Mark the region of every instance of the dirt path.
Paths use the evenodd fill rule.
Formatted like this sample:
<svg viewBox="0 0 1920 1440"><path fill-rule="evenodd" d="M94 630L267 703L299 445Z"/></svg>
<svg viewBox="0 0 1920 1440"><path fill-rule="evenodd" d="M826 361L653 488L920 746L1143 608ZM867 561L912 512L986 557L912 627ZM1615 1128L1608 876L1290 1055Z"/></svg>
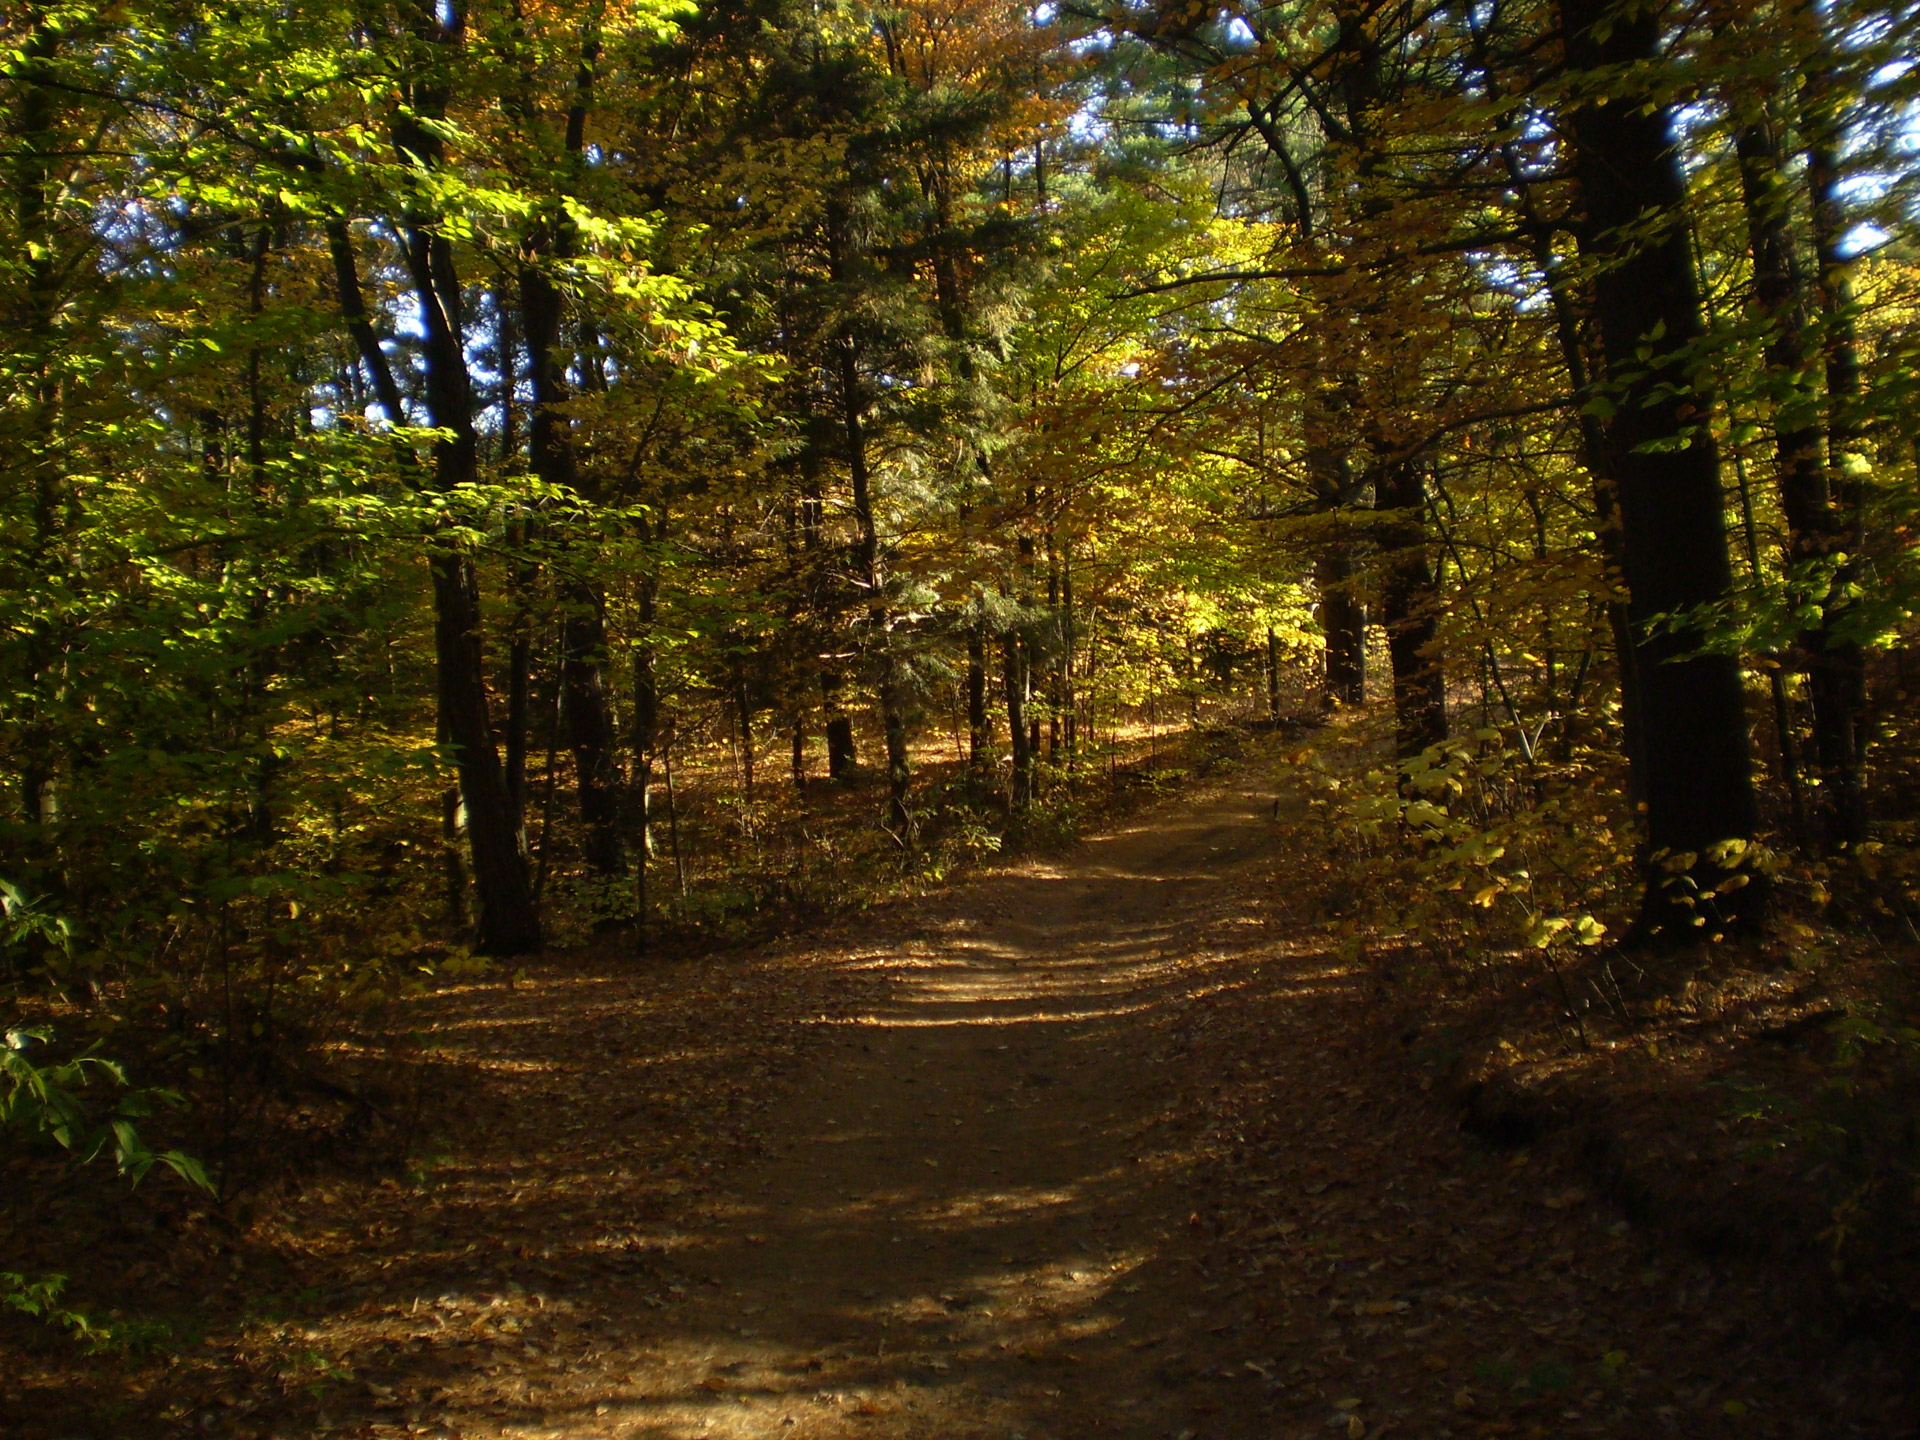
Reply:
<svg viewBox="0 0 1920 1440"><path fill-rule="evenodd" d="M985 877L914 913L781 1012L815 1039L770 1112L752 1115L755 1064L785 1066L774 1031L739 1034L725 1012L735 995L793 983L794 972L739 966L696 1012L683 1050L632 1051L656 997L600 978L517 991L519 1009L444 1010L441 1034L487 1055L497 1122L441 1192L389 1202L390 1224L345 1225L340 1254L391 1256L328 1325L284 1325L261 1342L315 1341L339 1377L312 1428L320 1433L586 1437L1142 1437L1553 1435L1897 1435L1892 1420L1857 1408L1845 1357L1797 1355L1774 1296L1653 1248L1540 1160L1479 1149L1393 1063L1371 974L1333 959L1327 928L1294 907L1303 886L1265 787L1250 780L1148 815L1059 859ZM759 1153L721 1165L719 1135L687 1141L674 1185L635 1169L633 1138L678 1098L658 1067L698 1062L747 1077L729 1121Z"/></svg>
<svg viewBox="0 0 1920 1440"><path fill-rule="evenodd" d="M735 1176L720 1216L726 1237L709 1262L715 1292L685 1317L706 1336L715 1390L732 1404L665 1404L648 1420L665 1433L975 1435L1094 1433L1157 1435L1184 1428L1186 1407L1147 1343L1214 1318L1183 1294L1173 1315L1161 1244L1188 1213L1179 1167L1157 1138L1170 1117L1156 1059L1169 1016L1219 976L1190 961L1208 921L1220 918L1223 876L1267 848L1261 797L1235 792L1172 818L1161 813L1056 865L1032 865L974 886L947 901L892 964L898 981L887 1004L847 1025L835 1059L807 1079L772 1129L793 1136L778 1155Z"/></svg>

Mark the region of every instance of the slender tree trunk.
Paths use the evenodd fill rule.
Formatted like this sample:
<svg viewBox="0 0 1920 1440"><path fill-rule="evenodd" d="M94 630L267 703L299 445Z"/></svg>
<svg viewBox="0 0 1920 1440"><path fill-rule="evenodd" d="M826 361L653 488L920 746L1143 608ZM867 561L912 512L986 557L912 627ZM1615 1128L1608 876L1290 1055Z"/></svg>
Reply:
<svg viewBox="0 0 1920 1440"><path fill-rule="evenodd" d="M1021 635L1017 629L1009 628L1002 636L1002 666L1004 697L1012 746L1012 771L1009 789L1009 808L1012 813L1021 813L1028 807L1033 795L1033 757L1026 713L1026 668Z"/></svg>
<svg viewBox="0 0 1920 1440"><path fill-rule="evenodd" d="M1392 517L1376 531L1383 554L1383 619L1391 665L1398 754L1405 759L1447 739L1444 670L1438 650L1437 624L1440 602L1429 555L1426 519L1427 496L1422 472L1412 460L1394 460L1383 466L1376 480L1376 508Z"/></svg>
<svg viewBox="0 0 1920 1440"><path fill-rule="evenodd" d="M1070 540L1062 543L1060 561L1061 587L1060 632L1061 657L1059 666L1060 688L1055 702L1063 718L1069 774L1074 770L1078 748L1078 702L1077 698L1078 624L1075 610L1073 578L1073 552Z"/></svg>
<svg viewBox="0 0 1920 1440"><path fill-rule="evenodd" d="M625 861L619 829L619 769L614 721L606 687L606 628L604 600L597 587L582 587L569 597L570 609L562 625L563 649L562 674L567 696L568 742L574 758L579 812L583 833L582 855L591 869L604 876L624 873Z"/></svg>
<svg viewBox="0 0 1920 1440"><path fill-rule="evenodd" d="M1658 22L1652 10L1624 10L1605 0L1559 0L1568 60L1574 71L1608 75L1606 94L1577 101L1569 116L1589 248L1596 260L1595 313L1606 363L1606 446L1618 489L1645 728L1647 831L1651 858L1639 932L1692 932L1759 913L1763 888L1717 845L1750 841L1757 828L1744 699L1737 661L1726 654L1697 654L1698 636L1658 628L1661 618L1724 600L1732 588L1718 459L1709 421L1712 400L1688 369L1686 349L1701 336L1701 311L1686 231L1685 192L1673 148L1670 110L1646 79L1622 93L1621 77L1662 63Z"/></svg>
<svg viewBox="0 0 1920 1440"><path fill-rule="evenodd" d="M677 798L672 759L673 737L671 733L661 754L668 801L668 823L670 848L675 870L682 923L686 923L688 904L688 877L678 822Z"/></svg>
<svg viewBox="0 0 1920 1440"><path fill-rule="evenodd" d="M743 678L736 678L733 685L743 797L749 807L753 804L755 781L755 764L751 699L747 683Z"/></svg>
<svg viewBox="0 0 1920 1440"><path fill-rule="evenodd" d="M1851 556L1836 570L1821 597L1823 623L1816 650L1809 654L1815 758L1824 780L1822 806L1831 842L1844 846L1865 839L1868 819L1863 772L1865 757L1865 660L1860 645L1835 634L1854 577L1863 540L1864 486L1855 474L1856 415L1861 386L1850 277L1852 262L1840 250L1845 224L1835 143L1839 122L1834 79L1822 64L1811 72L1803 95L1818 293L1824 326L1822 351L1828 400L1826 485L1804 481L1801 497L1807 542L1795 548L1825 558ZM1791 510L1787 516L1800 541L1801 525Z"/></svg>
<svg viewBox="0 0 1920 1440"><path fill-rule="evenodd" d="M1280 718L1280 676L1281 654L1278 636L1272 626L1267 626L1265 635L1266 673L1266 693L1268 717L1270 722L1277 725Z"/></svg>
<svg viewBox="0 0 1920 1440"><path fill-rule="evenodd" d="M73 15L50 4L24 6L18 22L27 33L18 51L8 58L15 98L6 126L5 162L18 251L8 259L17 269L5 320L8 348L21 364L18 395L8 399L27 408L25 463L32 477L32 530L17 569L0 579L9 590L36 587L66 566L58 554L64 532L77 507L61 455L62 387L56 356L59 314L66 296L52 205L61 183L59 156L68 147L57 129L59 114L52 69L64 39L72 38ZM61 745L55 708L66 622L48 615L27 624L19 655L23 718L17 737L22 858L40 886L60 887L56 824L61 807L56 780Z"/></svg>
<svg viewBox="0 0 1920 1440"><path fill-rule="evenodd" d="M987 700L986 649L985 636L981 622L976 621L968 627L966 688L969 737L968 762L970 774L977 780L989 775L993 764L993 748L991 718Z"/></svg>
<svg viewBox="0 0 1920 1440"><path fill-rule="evenodd" d="M504 740L504 757L509 803L525 836L527 747L531 719L532 611L539 570L528 553L537 525L532 505L522 503L508 525L508 549L513 552L509 572L510 610L513 618L507 672L507 706ZM496 317L496 364L500 374L499 397L501 410L500 462L511 471L517 458L518 443L516 402L518 342L513 321L515 306L503 284L492 291Z"/></svg>
<svg viewBox="0 0 1920 1440"><path fill-rule="evenodd" d="M1752 305L1767 329L1766 358L1773 411L1776 478L1789 531L1786 557L1790 568L1833 555L1842 545L1828 487L1818 397L1804 381L1806 298L1790 225L1792 191L1783 174L1766 95L1733 97L1738 114L1735 136L1754 277ZM1846 696L1833 692L1828 605L1822 602L1822 623L1797 637L1808 684L1815 733L1851 732L1854 718L1843 714ZM1783 674L1776 668L1769 674L1782 775L1791 797L1796 832L1804 834L1806 817L1792 713ZM1825 776L1815 795L1824 833L1833 841L1846 843L1843 818L1853 811L1847 791L1851 766ZM1749 558L1758 578L1760 553L1745 465L1736 457Z"/></svg>
<svg viewBox="0 0 1920 1440"><path fill-rule="evenodd" d="M869 635L877 663L879 696L887 763L890 826L902 845L911 848L914 842L908 797L911 779L908 756L906 706L898 658L895 653L887 579L881 562L864 427L864 404L861 397L854 340L848 335L841 343L841 393L860 570L867 593Z"/></svg>
<svg viewBox="0 0 1920 1440"><path fill-rule="evenodd" d="M617 742L605 683L606 637L605 600L599 584L577 575L563 587L562 674L567 693L568 740L574 756L584 858L594 871L603 875L621 874L625 864L619 831ZM568 417L561 408L571 399L559 350L565 305L558 289L537 264L528 263L520 271L522 321L527 344L532 405L528 420L529 465L545 484L573 493L581 488ZM558 236L543 236L533 248L563 253L569 248Z"/></svg>
<svg viewBox="0 0 1920 1440"><path fill-rule="evenodd" d="M526 548L533 535L536 522L531 509L524 506L509 529L509 546L522 552L513 558L509 572L510 602L513 630L510 636L505 744L505 776L510 806L524 835L526 804L527 745L531 718L531 696L535 589L538 583L538 568L526 558Z"/></svg>
<svg viewBox="0 0 1920 1440"><path fill-rule="evenodd" d="M632 707L630 745L633 804L635 821L634 878L636 924L636 948L645 950L650 912L648 864L654 847L651 826L651 784L659 717L659 695L653 640L658 581L651 571L642 577L637 596L636 634L633 647L631 678Z"/></svg>
<svg viewBox="0 0 1920 1440"><path fill-rule="evenodd" d="M1060 563L1053 530L1049 524L1046 547L1048 566L1048 606L1054 632L1047 671L1047 757L1050 764L1059 762L1062 743L1062 724L1064 684L1063 664L1065 627L1060 605Z"/></svg>
<svg viewBox="0 0 1920 1440"><path fill-rule="evenodd" d="M619 776L616 729L608 697L606 603L602 585L590 576L574 572L562 588L562 674L583 837L582 852L589 867L602 876L622 873L625 863L619 825ZM566 374L572 347L562 345L567 320L565 298L545 266L572 257L575 247L571 225L563 215L537 220L525 238L518 282L532 403L528 418L528 466L546 485L571 494L583 492L567 405L572 397ZM583 149L600 47L597 30L589 26L576 70L570 103L565 113L564 154L569 165L577 165ZM521 119L531 129L540 124L533 97L527 92L516 102Z"/></svg>

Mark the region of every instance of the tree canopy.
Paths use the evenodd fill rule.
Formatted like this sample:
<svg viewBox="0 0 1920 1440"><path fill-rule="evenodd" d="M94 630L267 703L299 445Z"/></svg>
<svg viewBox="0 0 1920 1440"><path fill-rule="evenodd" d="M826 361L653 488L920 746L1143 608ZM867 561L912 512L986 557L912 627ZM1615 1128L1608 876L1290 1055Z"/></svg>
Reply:
<svg viewBox="0 0 1920 1440"><path fill-rule="evenodd" d="M1507 816L1580 813L1597 841L1569 860L1559 908L1529 902L1528 922L1663 943L1756 923L1781 867L1883 846L1907 765L1916 447L1912 11L1904 2L1070 5L533 0L218 8L145 0L107 7L33 1L4 19L5 203L0 208L0 606L9 953L19 975L155 978L210 944L255 966L359 966L430 931L509 956L590 924L648 931L691 922L675 811L676 898L663 887L662 791L713 742L737 757L733 824L758 858L803 834L819 736L834 780L885 773L873 863L915 867L957 835L1018 836L1182 706L1232 693L1269 720L1390 711L1398 771L1374 804L1415 847L1474 845L1447 767L1497 753L1521 767ZM759 760L778 737L800 797L776 824Z"/></svg>

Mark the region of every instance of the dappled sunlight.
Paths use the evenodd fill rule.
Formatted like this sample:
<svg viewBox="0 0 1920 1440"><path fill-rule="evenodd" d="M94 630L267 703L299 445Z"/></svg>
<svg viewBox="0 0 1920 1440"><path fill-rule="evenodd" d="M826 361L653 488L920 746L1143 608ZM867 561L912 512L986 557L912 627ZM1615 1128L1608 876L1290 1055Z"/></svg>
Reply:
<svg viewBox="0 0 1920 1440"><path fill-rule="evenodd" d="M1150 1380L1169 1324L1213 1314L1203 1294L1170 1311L1154 1296L1192 1290L1171 1253L1195 1161L1176 1064L1191 1028L1225 1000L1312 1007L1348 995L1361 970L1243 921L1220 836L1240 811L1233 801L1211 821L1164 833L1144 824L1091 843L1071 862L1021 865L954 896L911 936L837 956L837 974L875 978L862 1004L802 1009L784 1022L824 1055L778 1115L753 1122L754 1145L721 1175L697 1164L636 1166L628 1152L663 1115L720 1115L690 1077L750 1074L757 1054L702 1012L732 1001L755 972L744 968L675 1013L629 988L584 977L444 1000L429 1059L488 1104L497 1085L544 1087L545 1111L519 1110L524 1145L462 1159L387 1223L415 1270L397 1300L309 1326L315 1355L351 1355L391 1433L483 1437L925 1437L929 1440L1048 1435L1067 1400L1121 1434L1179 1434L1167 1391ZM310 1254L342 1257L366 1235L312 1232ZM577 1030L556 1046L549 1009L563 997ZM738 1126L754 1113L751 1087L737 1089Z"/></svg>

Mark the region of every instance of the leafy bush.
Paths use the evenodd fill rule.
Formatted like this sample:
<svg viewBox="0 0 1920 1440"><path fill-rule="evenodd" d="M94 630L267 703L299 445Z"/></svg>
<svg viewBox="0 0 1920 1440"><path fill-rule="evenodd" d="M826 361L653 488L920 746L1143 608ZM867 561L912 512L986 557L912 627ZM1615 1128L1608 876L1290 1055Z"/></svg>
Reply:
<svg viewBox="0 0 1920 1440"><path fill-rule="evenodd" d="M153 1152L140 1137L135 1122L153 1114L158 1105L178 1106L184 1102L175 1092L161 1089L131 1089L122 1066L89 1050L64 1062L37 1065L28 1055L33 1046L51 1042L47 1030L22 1028L6 1031L0 1047L0 1128L34 1137L46 1137L72 1154L77 1163L89 1163L110 1149L118 1171L137 1184L157 1163L166 1167L191 1184L209 1193L214 1189L199 1161L179 1150ZM124 1090L109 1106L94 1105L84 1093L95 1080Z"/></svg>

